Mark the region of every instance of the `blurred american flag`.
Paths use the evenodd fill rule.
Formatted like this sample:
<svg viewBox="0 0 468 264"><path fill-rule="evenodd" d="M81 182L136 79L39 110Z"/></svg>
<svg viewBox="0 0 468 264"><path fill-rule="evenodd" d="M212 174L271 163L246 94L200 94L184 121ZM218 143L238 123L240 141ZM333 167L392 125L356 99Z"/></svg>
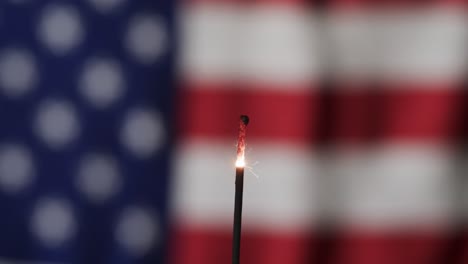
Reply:
<svg viewBox="0 0 468 264"><path fill-rule="evenodd" d="M239 114L247 114L252 118L248 128L246 161L249 168L245 183L243 241L241 254L242 264L411 264L468 263L468 239L466 224L468 200L466 141L468 134L467 74L468 50L466 0L405 1L375 0L80 0L5 0L0 3L0 216L0 263L140 263L211 264L230 263L234 184L235 144Z"/></svg>
<svg viewBox="0 0 468 264"><path fill-rule="evenodd" d="M51 1L7 0L0 2L0 247L0 263L162 263L165 250L168 166L171 137L170 126L171 101L173 90L173 1L132 0Z"/></svg>
<svg viewBox="0 0 468 264"><path fill-rule="evenodd" d="M181 64L182 85L178 95L177 144L173 191L173 237L171 264L216 264L230 262L233 199L234 193L234 165L235 124L239 114L248 114L251 118L248 130L246 159L255 174L246 175L245 183L243 240L241 258L243 264L291 264L314 263L393 264L468 263L468 240L466 226L468 193L466 149L468 106L466 93L467 53L467 0L408 1L382 0L256 0L186 0L181 6Z"/></svg>

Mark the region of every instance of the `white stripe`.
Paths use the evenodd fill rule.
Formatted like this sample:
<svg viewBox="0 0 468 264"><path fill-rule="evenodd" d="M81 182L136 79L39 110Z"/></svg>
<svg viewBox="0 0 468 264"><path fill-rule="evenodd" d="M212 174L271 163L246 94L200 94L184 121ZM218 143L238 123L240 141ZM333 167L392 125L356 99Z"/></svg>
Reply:
<svg viewBox="0 0 468 264"><path fill-rule="evenodd" d="M233 7L225 6L212 7L203 5L205 6L182 8L180 9L181 27L181 57L182 69L189 75L200 76L200 78L206 78L217 79L215 78L228 79L235 78L236 68L236 62L235 60L241 51L236 34L238 30L240 17L239 11Z"/></svg>
<svg viewBox="0 0 468 264"><path fill-rule="evenodd" d="M423 80L427 81L436 80L450 80L463 77L466 66L467 53L466 16L463 11L447 9L435 9L430 10L394 13L390 12L371 13L343 13L327 16L327 22L329 35L330 63L330 72L335 73L339 76L349 76L389 80Z"/></svg>
<svg viewBox="0 0 468 264"><path fill-rule="evenodd" d="M314 81L327 72L333 76L383 80L440 81L453 81L463 77L467 67L467 48L466 16L462 10L443 8L435 9L391 12L377 11L320 14L293 8L269 6L242 7L207 5L201 5L184 9L182 16L182 54L181 62L182 70L186 76L212 80L228 80L267 81L275 83L297 83Z"/></svg>
<svg viewBox="0 0 468 264"><path fill-rule="evenodd" d="M460 190L457 189L457 172L452 154L443 148L406 145L356 151L343 149L336 149L332 151L323 151L318 154L288 145L254 145L246 157L249 162L260 161L255 169L260 176L258 180L250 173L246 174L244 205L244 219L246 226L253 226L261 228L302 228L315 224L317 219L339 223L381 227L392 227L444 223L450 223L457 215ZM174 203L175 217L189 222L216 225L230 225L232 221L234 192L234 164L235 146L216 142L206 143L199 142L185 145L179 149L175 166Z"/></svg>
<svg viewBox="0 0 468 264"><path fill-rule="evenodd" d="M381 149L369 149L365 151L338 149L324 155L322 176L326 183L324 183L328 196L323 199L328 202L322 206L330 209L331 217L342 223L351 223L368 227L379 226L395 227L400 226L449 223L457 216L459 197L460 191L456 188L458 173L455 162L454 155L444 148L421 146L401 145L403 146L392 146Z"/></svg>
<svg viewBox="0 0 468 264"><path fill-rule="evenodd" d="M313 37L317 34L315 29L316 23L310 13L300 9L277 7L272 6L255 9L249 9L246 13L246 19L242 21L243 31L242 38L244 41L244 52L241 58L243 59L239 68L242 79L279 82L310 82L318 74L319 68L319 56L317 38Z"/></svg>
<svg viewBox="0 0 468 264"><path fill-rule="evenodd" d="M243 7L202 5L185 9L182 15L182 68L186 75L201 78L229 80L238 79L286 83L309 82L318 70L318 54L312 36L314 29L313 17L308 12L295 8L269 6L261 7Z"/></svg>
<svg viewBox="0 0 468 264"><path fill-rule="evenodd" d="M314 211L317 200L312 196L315 194L314 171L313 159L310 152L285 145L254 147L253 151L247 153L247 161L259 161L258 165L254 166L254 170L259 176L258 180L253 174L246 170L245 180L243 218L246 226L294 228L309 226L313 221L312 216L317 215ZM173 192L174 196L175 217L194 223L228 226L232 224L233 209L234 205L235 169L234 163L235 147L228 144L221 144L199 143L187 145L179 149L175 170L176 180Z"/></svg>

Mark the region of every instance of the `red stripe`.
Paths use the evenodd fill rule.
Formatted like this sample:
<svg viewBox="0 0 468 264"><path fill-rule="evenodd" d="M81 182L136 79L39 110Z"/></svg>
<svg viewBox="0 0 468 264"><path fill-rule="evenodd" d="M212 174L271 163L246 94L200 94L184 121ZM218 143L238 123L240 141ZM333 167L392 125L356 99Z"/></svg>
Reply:
<svg viewBox="0 0 468 264"><path fill-rule="evenodd" d="M401 84L397 85L388 85L374 89L354 90L338 90L332 95L331 110L329 117L332 121L330 140L346 143L354 143L358 144L364 141L435 141L441 143L449 143L457 138L457 131L461 130L460 126L462 117L466 114L462 108L463 102L462 90L451 87L451 85Z"/></svg>
<svg viewBox="0 0 468 264"><path fill-rule="evenodd" d="M242 239L241 260L242 264L306 264L324 264L426 264L431 263L435 264L450 263L457 264L466 263L468 244L466 232L461 234L454 230L421 229L415 230L388 230L372 231L363 229L343 231L336 230L321 234L308 232L287 234L278 232L272 233L244 230ZM231 242L232 236L230 230L216 230L208 228L191 228L179 226L172 234L170 258L169 264L210 264L229 263L231 255Z"/></svg>
<svg viewBox="0 0 468 264"><path fill-rule="evenodd" d="M249 127L249 139L303 143L322 143L331 142L347 144L373 143L395 141L450 143L457 139L462 131L467 130L463 126L468 109L464 109L466 95L461 90L449 84L396 84L370 88L364 87L331 87L323 89L285 87L278 89L271 86L264 88L249 86L249 90L241 90L221 84L191 84L190 88L182 91L179 96L179 108L178 123L179 139L203 138L212 139L236 139L236 125L239 114L248 114L252 121Z"/></svg>
<svg viewBox="0 0 468 264"><path fill-rule="evenodd" d="M308 263L307 261L313 253L310 249L313 249L312 242L309 235L305 234L280 234L244 231L242 235L241 256L241 263L246 264L281 264ZM231 233L223 230L216 230L178 227L173 233L171 246L170 259L169 263L174 264L210 264L231 263L231 243L232 237Z"/></svg>
<svg viewBox="0 0 468 264"><path fill-rule="evenodd" d="M447 263L462 263L463 255L463 249L467 242L462 239L460 240L456 230L433 230L417 231L409 229L410 230L390 231L377 231L355 230L348 232L340 233L339 239L335 242L334 258L330 263L343 264L372 264L376 263L383 264L391 264L395 263L406 264Z"/></svg>
<svg viewBox="0 0 468 264"><path fill-rule="evenodd" d="M240 114L249 115L251 121L248 130L248 139L269 140L280 140L292 142L307 142L313 138L313 129L318 105L316 96L311 92L285 92L265 89L258 87L248 91L244 90L222 88L223 85L212 84L183 90L179 97L179 106L178 125L179 137L183 139L192 138L208 138L212 139L221 138L236 139L237 127L232 124L237 124ZM290 87L292 91L297 89Z"/></svg>

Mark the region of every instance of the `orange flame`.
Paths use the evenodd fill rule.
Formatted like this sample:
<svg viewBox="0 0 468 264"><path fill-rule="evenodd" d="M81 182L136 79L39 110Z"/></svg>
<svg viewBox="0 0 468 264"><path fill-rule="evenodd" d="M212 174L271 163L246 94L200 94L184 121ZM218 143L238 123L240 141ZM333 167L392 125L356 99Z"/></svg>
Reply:
<svg viewBox="0 0 468 264"><path fill-rule="evenodd" d="M240 168L245 167L245 145L246 127L248 123L248 117L246 116L241 116L241 118L239 128L239 132L237 148L237 156L236 167Z"/></svg>

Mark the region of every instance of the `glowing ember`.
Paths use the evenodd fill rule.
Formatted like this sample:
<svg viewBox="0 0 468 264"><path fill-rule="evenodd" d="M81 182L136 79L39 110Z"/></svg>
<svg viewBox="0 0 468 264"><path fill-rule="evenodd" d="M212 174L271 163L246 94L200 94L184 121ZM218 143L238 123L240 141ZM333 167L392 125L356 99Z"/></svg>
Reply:
<svg viewBox="0 0 468 264"><path fill-rule="evenodd" d="M245 161L244 157L239 157L236 161L236 167L245 167Z"/></svg>
<svg viewBox="0 0 468 264"><path fill-rule="evenodd" d="M248 116L242 115L240 118L239 132L237 148L237 156L236 167L245 167L245 145L246 128L249 122L249 120Z"/></svg>

